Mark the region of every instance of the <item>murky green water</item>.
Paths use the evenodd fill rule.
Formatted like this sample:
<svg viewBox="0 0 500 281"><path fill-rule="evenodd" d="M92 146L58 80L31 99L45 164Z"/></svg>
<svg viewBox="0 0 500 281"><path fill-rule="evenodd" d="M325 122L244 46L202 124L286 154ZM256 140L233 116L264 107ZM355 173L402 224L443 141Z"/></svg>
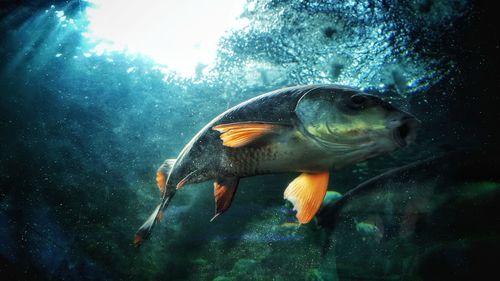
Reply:
<svg viewBox="0 0 500 281"><path fill-rule="evenodd" d="M498 101L498 78L493 67L498 56L494 35L483 34L494 29L488 9L472 1L286 1L270 0L241 2L235 13L245 22L220 35L212 46L205 36L222 16L203 17L229 8L229 4L213 0L208 6L183 4L188 9L168 13L177 3L144 2L131 7L124 3L106 4L111 10L99 10L99 1L47 1L0 4L0 144L0 273L14 280L362 280L484 280L484 275L493 272L499 248L499 222L495 208L500 198L496 145L498 114L488 108ZM205 124L223 111L254 96L287 86L320 83L350 86L378 96L417 116L423 122L415 143L395 152L331 173L328 197L317 217L310 224L298 226L290 204L283 200L283 191L296 174L268 175L242 179L231 209L211 224L213 213L213 182L188 185L177 193L160 224L139 250L132 246L135 231L145 221L160 199L155 180L156 169L166 159L176 157L185 145ZM110 13L103 26L120 35L147 35L125 50L111 47L115 40L95 37L96 20L89 12ZM150 29L139 20L157 15L161 16ZM159 63L154 55L167 53L166 60ZM163 15L176 19L168 23L161 21ZM214 47L213 53L200 53ZM190 16L195 19L180 23Z"/></svg>

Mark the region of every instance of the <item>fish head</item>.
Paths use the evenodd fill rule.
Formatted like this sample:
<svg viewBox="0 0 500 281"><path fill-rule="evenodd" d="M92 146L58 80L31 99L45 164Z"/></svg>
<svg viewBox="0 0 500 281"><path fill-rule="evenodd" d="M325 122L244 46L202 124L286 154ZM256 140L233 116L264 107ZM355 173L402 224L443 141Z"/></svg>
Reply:
<svg viewBox="0 0 500 281"><path fill-rule="evenodd" d="M309 92L299 100L295 111L302 126L301 130L307 137L312 139L326 150L337 153L341 152L352 155L358 160L370 158L383 153L388 152L407 145L414 141L420 122L414 116L399 109L378 97L348 88L338 89L319 89Z"/></svg>

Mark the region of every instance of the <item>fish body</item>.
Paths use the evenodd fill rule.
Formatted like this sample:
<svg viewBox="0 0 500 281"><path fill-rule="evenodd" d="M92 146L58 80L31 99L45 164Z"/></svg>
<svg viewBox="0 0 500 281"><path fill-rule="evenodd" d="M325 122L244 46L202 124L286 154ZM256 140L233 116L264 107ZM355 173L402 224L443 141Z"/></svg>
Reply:
<svg viewBox="0 0 500 281"><path fill-rule="evenodd" d="M137 247L150 233L154 225L178 189L188 184L214 180L214 193L216 204L215 218L226 211L230 206L240 178L272 173L297 172L301 173L285 190L284 197L293 203L299 222L304 223L310 221L319 208L326 193L330 170L335 170L396 149L405 145L413 140L419 123L413 116L398 109L374 96L365 94L352 88L329 85L312 85L291 87L264 94L242 103L222 113L200 130L183 149L175 161L168 159L159 169L157 175L157 183L162 193L162 200L151 216L138 231L134 242Z"/></svg>

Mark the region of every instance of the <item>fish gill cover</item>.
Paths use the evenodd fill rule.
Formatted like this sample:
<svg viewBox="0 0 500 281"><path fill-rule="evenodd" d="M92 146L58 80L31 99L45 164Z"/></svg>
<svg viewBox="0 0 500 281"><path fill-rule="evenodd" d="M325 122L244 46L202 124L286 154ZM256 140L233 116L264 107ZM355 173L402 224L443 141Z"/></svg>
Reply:
<svg viewBox="0 0 500 281"><path fill-rule="evenodd" d="M321 83L347 85L380 95L417 115L423 122L422 134L415 145L403 151L333 174L334 189L343 193L358 183L390 168L439 153L445 147L469 147L494 141L495 133L477 128L490 126L499 118L480 108L495 97L494 60L488 60L491 35L485 39L477 30L492 28L485 8L474 2L456 0L374 1L294 1L264 0L240 2L241 7L232 9L243 23L217 35L215 46L212 38L207 48L215 54L201 55L198 61L184 57L174 62L155 58L163 49L149 53L125 44L116 49L116 42L92 31L95 12L103 5L126 17L108 17L104 23L139 22L150 10L159 17L169 9L159 1L142 1L135 11L122 2L104 1L28 1L22 4L2 2L0 14L1 155L0 176L0 273L9 272L20 279L191 280L327 280L332 266L344 272L342 280L363 278L403 276L395 260L404 253L394 253L382 273L351 265L364 258L360 252L367 244L353 245L355 252L348 263L330 256L326 262L320 255L321 234L310 228L297 228L288 222L290 215L283 206L282 191L292 175L271 176L245 180L231 211L213 223L209 223L213 208L211 182L190 186L178 194L152 241L137 252L131 245L133 233L148 215L158 196L154 181L154 172L164 159L175 157L189 139L211 119L224 110L255 95L290 85ZM224 7L217 1L210 1L215 9L192 13L202 19L176 25L174 29L184 36L195 27L210 23ZM168 34L158 20L159 27L145 26L139 32L156 39L145 44L173 44L174 34ZM173 57L183 49L196 50L197 40L185 36L171 52ZM198 7L194 4L179 12L187 16ZM409 264L405 274L420 276ZM369 222L379 228L377 219ZM378 268L375 262L369 268Z"/></svg>

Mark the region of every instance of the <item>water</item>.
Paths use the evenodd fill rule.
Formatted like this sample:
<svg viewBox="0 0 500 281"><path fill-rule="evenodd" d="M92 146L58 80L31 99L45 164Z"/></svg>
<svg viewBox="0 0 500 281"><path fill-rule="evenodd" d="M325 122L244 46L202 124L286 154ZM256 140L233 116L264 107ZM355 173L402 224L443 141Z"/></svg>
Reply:
<svg viewBox="0 0 500 281"><path fill-rule="evenodd" d="M162 34L162 21L155 22L153 40L125 50L92 33L89 12L98 8L98 1L35 1L20 6L3 2L0 14L1 157L0 172L0 272L18 280L317 280L472 280L493 272L499 245L499 222L494 208L500 197L498 174L495 168L498 110L489 110L498 100L498 78L493 68L498 58L497 35L487 33L495 28L489 8L472 1L290 1L267 0L242 2L233 8L241 18L238 24L226 21L212 28L228 26L227 32L215 32L217 45L209 45L201 55L195 39L185 37L185 46L199 62L174 54L162 60L155 57L174 35ZM412 113L423 122L417 141L405 149L331 173L330 189L345 194L360 183L395 168L403 167L353 192L349 200L329 202L315 222L297 227L291 207L283 200L283 190L295 174L269 175L243 179L231 209L213 222L213 194L211 182L190 185L178 192L159 227L139 250L132 247L133 235L159 201L154 177L157 167L167 158L174 158L197 131L221 112L256 95L286 86L319 83L349 85L379 96ZM133 14L125 13L127 4L115 4L127 21L138 22L147 11L169 10L154 0ZM178 25L176 30L193 30L196 20ZM228 4L213 2L212 14ZM182 43L168 50L172 53L184 51ZM138 48L158 46L153 53ZM120 22L117 15L104 23ZM209 26L211 17L201 21ZM211 14L195 12L200 17Z"/></svg>

